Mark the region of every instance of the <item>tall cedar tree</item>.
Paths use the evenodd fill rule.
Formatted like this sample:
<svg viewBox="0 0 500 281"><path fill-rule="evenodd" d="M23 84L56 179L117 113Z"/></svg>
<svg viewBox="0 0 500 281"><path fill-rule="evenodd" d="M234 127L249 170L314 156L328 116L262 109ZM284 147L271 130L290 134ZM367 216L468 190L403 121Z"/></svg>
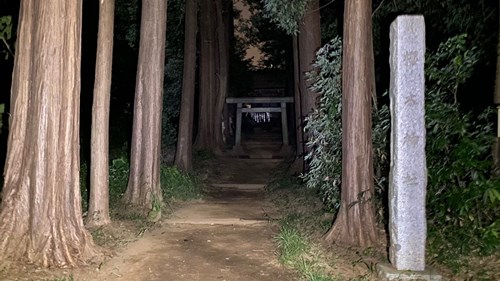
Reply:
<svg viewBox="0 0 500 281"><path fill-rule="evenodd" d="M307 76L307 72L313 71L313 63L315 59L315 54L321 46L320 10L319 5L319 0L313 0L308 3L308 7L304 16L303 22L299 27L298 41L299 55L300 81L302 97L301 100L301 110L304 117L308 115L316 108L317 93L311 90L312 81Z"/></svg>
<svg viewBox="0 0 500 281"><path fill-rule="evenodd" d="M184 64L182 88L181 109L179 119L179 129L175 160L175 165L180 169L186 171L192 170L192 150L193 128L194 108L196 65L196 50L198 0L186 0L185 15L185 30L184 53Z"/></svg>
<svg viewBox="0 0 500 281"><path fill-rule="evenodd" d="M308 3L308 7L304 16L303 22L299 27L299 34L297 35L298 47L298 66L300 86L300 100L298 103L300 107L300 112L296 112L297 116L301 116L300 121L300 133L298 137L302 137L302 142L298 143L296 147L302 146L297 150L302 153L307 149L304 145L308 142L309 137L303 133L304 118L316 109L317 94L311 88L311 81L307 78L307 73L313 70L313 63L315 59L315 54L321 46L321 37L320 14L319 0L313 0ZM298 163L301 163L302 169L304 168L303 163L304 154L300 156ZM297 106L295 110L299 109Z"/></svg>
<svg viewBox="0 0 500 281"><path fill-rule="evenodd" d="M159 212L151 219L157 219L161 214L156 207L162 200L160 184L160 158L161 136L161 122L163 87L165 54L167 5L167 0L142 0L142 6L139 54L136 81L136 90L134 104L134 113L132 137L131 164L128 186L124 196L125 202L139 207L144 211L152 209Z"/></svg>
<svg viewBox="0 0 500 281"><path fill-rule="evenodd" d="M337 217L332 227L325 237L327 241L362 247L368 247L377 241L377 233L373 199L374 195L371 126L371 98L374 82L371 14L372 0L346 0L344 14L343 72L342 81L342 171L341 204Z"/></svg>
<svg viewBox="0 0 500 281"><path fill-rule="evenodd" d="M497 137L495 141L494 149L493 150L494 162L497 169L497 173L500 173L500 31L498 35L497 50L497 55L496 74L495 85L494 102L497 106ZM500 25L500 12L499 14L499 27ZM500 6L500 0L499 2L499 8Z"/></svg>
<svg viewBox="0 0 500 281"><path fill-rule="evenodd" d="M214 130L217 149L223 149L224 145L223 130L222 123L223 125L224 115L225 101L228 94L229 64L229 43L230 45L229 36L229 22L233 18L229 18L230 14L228 9L232 9L232 1L224 0L215 0L216 24L216 45L217 73L217 93L216 97Z"/></svg>
<svg viewBox="0 0 500 281"><path fill-rule="evenodd" d="M200 106L199 110L198 131L195 143L196 149L207 150L219 154L224 146L222 131L223 110L228 91L229 46L229 20L225 18L230 14L227 8L232 3L225 0L201 0L200 11L200 88L199 96Z"/></svg>
<svg viewBox="0 0 500 281"><path fill-rule="evenodd" d="M304 123L301 107L301 82L300 78L299 55L298 36L294 34L293 39L293 79L294 83L293 87L294 95L294 101L295 123L296 145L296 157L293 167L292 165L293 172L300 173L304 172L304 147L305 145L303 137Z"/></svg>
<svg viewBox="0 0 500 281"><path fill-rule="evenodd" d="M200 49L199 76L200 82L199 89L199 112L198 129L195 144L195 148L201 150L206 150L216 152L216 146L217 148L215 133L213 129L215 126L216 86L215 73L216 69L215 62L216 45L215 24L215 17L213 17L215 10L213 0L200 0Z"/></svg>
<svg viewBox="0 0 500 281"><path fill-rule="evenodd" d="M82 1L55 0L51 1L22 0L19 19L17 52L15 58L11 96L11 115L2 203L0 213L0 258L19 260L46 267L63 267L84 264L99 255L99 249L94 245L91 235L85 230L82 217L79 177L80 76Z"/></svg>
<svg viewBox="0 0 500 281"><path fill-rule="evenodd" d="M114 12L115 0L104 0L99 2L99 21L96 62L92 116L91 149L90 190L89 207L87 221L87 226L101 226L110 223L109 208L109 122L110 99L112 68L113 42Z"/></svg>

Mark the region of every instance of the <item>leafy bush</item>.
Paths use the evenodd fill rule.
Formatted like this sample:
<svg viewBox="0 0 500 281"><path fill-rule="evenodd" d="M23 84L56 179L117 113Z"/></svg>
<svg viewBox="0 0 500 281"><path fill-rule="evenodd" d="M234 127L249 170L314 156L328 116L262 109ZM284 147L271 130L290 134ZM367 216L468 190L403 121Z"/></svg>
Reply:
<svg viewBox="0 0 500 281"><path fill-rule="evenodd" d="M342 153L341 140L342 142L341 103L342 98L341 85L342 43L340 37L336 37L318 51L316 60L314 64L315 72L310 73L310 78L314 81L313 86L313 90L320 94L319 99L319 103L317 109L306 118L306 125L304 129L309 136L309 140L307 144L310 150L305 156L305 160L309 162L309 169L303 177L308 188L319 188L326 208L336 210L340 204L340 191L342 166L341 161Z"/></svg>
<svg viewBox="0 0 500 281"><path fill-rule="evenodd" d="M296 34L299 29L299 24L303 17L306 11L309 0L297 0L293 1L285 0L264 0L264 9L266 16L273 22L277 23L278 26L289 34Z"/></svg>
<svg viewBox="0 0 500 281"><path fill-rule="evenodd" d="M326 209L335 211L339 208L342 167L342 84L342 43L339 37L336 37L318 51L314 66L316 70L308 75L313 82L313 90L319 94L318 108L306 118L305 132L310 136L307 144L309 151L305 157L309 164L309 170L302 176L308 188L319 188ZM386 105L373 112L374 127L373 132L376 173L376 180L377 194L383 195L387 184L388 164L388 131L390 127L389 111Z"/></svg>
<svg viewBox="0 0 500 281"><path fill-rule="evenodd" d="M458 88L472 75L474 65L479 59L480 53L474 48L467 47L465 34L451 38L441 44L436 52L429 55L427 60L426 71L428 78L426 97L427 155L428 171L428 189L427 204L430 246L436 258L442 260L458 254L468 254L472 251L486 254L500 249L500 221L498 215L500 211L500 180L492 177L492 163L491 147L494 135L491 109L475 115L471 112L462 112L457 101Z"/></svg>
<svg viewBox="0 0 500 281"><path fill-rule="evenodd" d="M111 161L111 164L109 170L109 181L110 201L116 201L121 198L126 189L128 183L129 175L129 171L130 171L128 158L122 156Z"/></svg>
<svg viewBox="0 0 500 281"><path fill-rule="evenodd" d="M111 161L109 168L109 189L110 201L112 204L118 201L121 197L125 191L127 186L129 174L129 161L124 155ZM82 199L82 210L85 211L88 209L89 190L88 181L89 183L89 165L87 162L83 162L80 166L80 187Z"/></svg>
<svg viewBox="0 0 500 281"><path fill-rule="evenodd" d="M180 171L175 167L171 167L163 166L161 169L161 183L163 199L184 200L199 198L201 193L200 185L196 177L192 175L186 174Z"/></svg>
<svg viewBox="0 0 500 281"><path fill-rule="evenodd" d="M480 54L475 48L467 46L465 34L452 38L441 44L436 52L428 54L426 64L427 87L426 92L426 111L428 187L427 204L430 254L439 261L454 260L458 255L471 254L488 254L500 249L500 179L493 177L491 149L494 123L491 109L478 114L467 112L460 108L457 98L460 86L472 75L474 64L479 60ZM304 176L307 187L320 189L326 208L335 210L339 204L339 191L341 183L341 64L340 39L335 39L319 50L315 65L317 70L310 75L314 82L313 88L320 94L318 109L307 118L306 132L310 135L309 147L310 151L306 157L310 164L310 169ZM373 112L373 131L375 178L375 187L379 198L386 198L389 148L388 144L390 123L389 110L385 105ZM378 200L379 214L384 214L387 210L386 204L381 203L386 200Z"/></svg>

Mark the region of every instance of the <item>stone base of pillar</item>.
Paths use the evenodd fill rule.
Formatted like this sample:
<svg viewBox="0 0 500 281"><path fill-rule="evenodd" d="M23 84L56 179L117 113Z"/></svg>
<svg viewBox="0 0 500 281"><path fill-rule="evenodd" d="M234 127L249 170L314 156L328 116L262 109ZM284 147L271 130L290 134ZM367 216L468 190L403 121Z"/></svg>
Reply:
<svg viewBox="0 0 500 281"><path fill-rule="evenodd" d="M434 269L428 268L424 271L400 271L396 269L389 264L379 264L376 266L377 270L378 279L383 280L393 281L406 280L431 281L439 281L443 280L441 275L438 274Z"/></svg>

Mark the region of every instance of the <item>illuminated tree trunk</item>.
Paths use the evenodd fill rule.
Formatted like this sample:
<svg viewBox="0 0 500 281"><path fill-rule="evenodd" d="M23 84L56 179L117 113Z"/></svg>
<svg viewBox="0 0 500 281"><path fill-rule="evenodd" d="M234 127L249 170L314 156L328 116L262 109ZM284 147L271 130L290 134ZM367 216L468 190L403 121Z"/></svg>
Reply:
<svg viewBox="0 0 500 281"><path fill-rule="evenodd" d="M297 36L293 36L293 63L294 87L293 85L294 93L295 127L296 139L296 159L292 168L293 172L300 173L304 172L304 142L303 137L304 123L302 115L301 104L301 87L299 58L299 53L298 40Z"/></svg>
<svg viewBox="0 0 500 281"><path fill-rule="evenodd" d="M184 61L183 79L181 105L181 109L179 119L179 130L176 155L175 160L175 165L180 169L186 171L192 170L192 150L194 103L195 87L196 65L196 50L197 24L198 0L186 0L185 25Z"/></svg>
<svg viewBox="0 0 500 281"><path fill-rule="evenodd" d="M97 47L97 51L92 118L91 147L90 192L89 205L87 223L88 226L100 226L110 223L109 210L109 122L110 99L112 68L114 13L115 0L104 0L99 2L99 25Z"/></svg>
<svg viewBox="0 0 500 281"><path fill-rule="evenodd" d="M372 245L377 239L377 233L373 198L374 194L373 181L373 171L371 125L371 95L374 82L373 67L373 52L371 40L372 36L371 17L371 0L345 0L344 19L343 70L342 85L343 94L342 103L342 172L341 205L335 223L325 237L328 242L365 247Z"/></svg>
<svg viewBox="0 0 500 281"><path fill-rule="evenodd" d="M150 219L158 219L161 214L156 207L162 200L160 184L160 158L161 136L161 121L165 54L167 5L165 0L142 0L142 7L139 54L136 81L136 91L134 105L134 114L132 138L131 165L128 186L124 198L127 203L134 205L145 211L157 211L155 216Z"/></svg>
<svg viewBox="0 0 500 281"><path fill-rule="evenodd" d="M229 13L228 9L232 9L232 2L225 0L215 0L216 23L217 55L218 62L217 67L217 91L215 95L215 100L216 102L214 115L214 130L216 146L216 151L224 149L223 130L222 126L223 118L223 112L226 98L228 94L229 62L229 25L228 21L233 19L228 18Z"/></svg>
<svg viewBox="0 0 500 281"><path fill-rule="evenodd" d="M313 84L307 77L307 73L313 69L313 63L315 59L316 52L321 46L320 12L319 5L319 0L311 0L303 20L303 24L300 27L298 36L299 52L300 77L302 98L301 105L302 115L306 116L316 108L317 93L313 92L309 87Z"/></svg>
<svg viewBox="0 0 500 281"><path fill-rule="evenodd" d="M0 211L0 259L22 260L34 264L46 267L61 267L85 264L99 255L99 251L83 224L79 180L79 130L80 122L79 115L82 1L54 0L50 1L22 0L21 4L16 55L11 96L11 115L2 205Z"/></svg>
<svg viewBox="0 0 500 281"><path fill-rule="evenodd" d="M215 74L216 70L215 59L216 61L216 52L215 16L215 12L213 0L201 0L200 11L200 65L199 74L200 72L199 111L198 130L195 145L196 149L205 150L216 152L217 144L215 133L215 122L220 119L216 117L216 113L217 100L216 91L217 87Z"/></svg>
<svg viewBox="0 0 500 281"><path fill-rule="evenodd" d="M321 47L321 38L320 17L319 0L311 0L303 20L303 24L299 27L298 42L299 64L300 86L301 99L300 102L302 118L300 124L304 125L305 117L316 109L317 94L311 89L312 81L308 81L307 72L313 71L313 64L317 50ZM303 143L303 151L307 151L309 149L305 145L309 139L309 137L307 133L302 133ZM303 127L300 129L303 131Z"/></svg>

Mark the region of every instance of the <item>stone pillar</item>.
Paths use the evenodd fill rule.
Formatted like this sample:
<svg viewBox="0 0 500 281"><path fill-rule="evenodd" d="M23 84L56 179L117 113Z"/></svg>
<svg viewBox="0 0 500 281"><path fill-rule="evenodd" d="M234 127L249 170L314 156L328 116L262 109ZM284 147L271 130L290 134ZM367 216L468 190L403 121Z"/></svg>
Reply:
<svg viewBox="0 0 500 281"><path fill-rule="evenodd" d="M426 222L426 189L427 179L425 145L426 140L424 96L425 84L424 70L425 52L425 25L423 16L399 16L390 26L390 95L391 119L391 161L389 187L389 224L390 244L389 257L392 264L397 270L425 271Z"/></svg>

